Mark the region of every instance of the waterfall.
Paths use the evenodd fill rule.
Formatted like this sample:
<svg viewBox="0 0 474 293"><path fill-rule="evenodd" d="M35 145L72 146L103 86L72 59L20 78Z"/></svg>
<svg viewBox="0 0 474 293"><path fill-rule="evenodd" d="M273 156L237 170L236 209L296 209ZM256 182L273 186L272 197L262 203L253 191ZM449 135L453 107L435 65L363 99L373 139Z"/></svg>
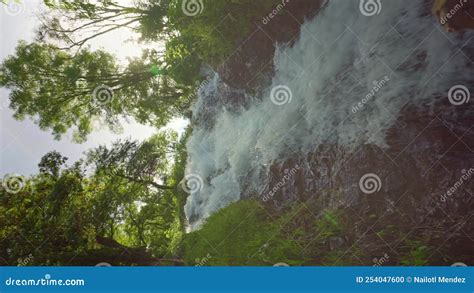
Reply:
<svg viewBox="0 0 474 293"><path fill-rule="evenodd" d="M359 1L333 0L328 3L315 18L303 24L299 38L292 46L278 44L274 57L275 72L271 85L258 96L244 96L245 104L230 107L228 101L244 94L225 85L216 73L200 91L199 98L193 109L194 116L199 118L187 146L189 157L186 174L194 174L202 179L201 186L190 193L185 208L186 214L194 229L213 213L241 199L259 195L268 183L269 166L286 160L297 154L310 153L323 144L334 144L350 151L365 143L385 148L387 130L395 124L403 107L433 105L441 99L447 99L452 86L472 84L474 74L469 52L474 49L473 32L445 33L430 12L430 1L416 0L394 1L382 1L379 14L367 16L359 11ZM454 90L465 90L461 87Z"/></svg>

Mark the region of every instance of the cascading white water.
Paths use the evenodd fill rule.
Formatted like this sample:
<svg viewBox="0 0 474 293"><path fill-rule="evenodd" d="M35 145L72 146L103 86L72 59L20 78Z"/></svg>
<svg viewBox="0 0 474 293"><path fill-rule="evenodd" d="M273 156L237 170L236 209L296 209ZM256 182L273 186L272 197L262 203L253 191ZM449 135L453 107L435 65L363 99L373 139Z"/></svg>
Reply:
<svg viewBox="0 0 474 293"><path fill-rule="evenodd" d="M368 17L359 11L359 1L333 0L313 20L303 24L299 40L290 48L283 46L278 47L274 59L276 71L272 85L263 97L253 99L250 106L237 111L222 110L220 104L208 101L219 98L220 79L217 75L201 90L198 101L194 108L194 115L208 114L213 120L210 126L197 125L188 144L189 160L186 173L198 174L203 180L203 187L189 196L185 209L194 229L207 217L218 210L238 200L256 194L242 194L243 190L253 190L257 193L267 184L264 170L270 165L290 158L295 152L304 153L313 151L323 143L335 143L350 150L361 144L371 143L384 147L386 130L396 122L398 114L404 105L431 105L441 98L448 99L448 90L455 85L468 85L474 75L473 68L466 52L473 49L472 32L446 34L430 13L431 2L422 0L382 1L380 14Z"/></svg>

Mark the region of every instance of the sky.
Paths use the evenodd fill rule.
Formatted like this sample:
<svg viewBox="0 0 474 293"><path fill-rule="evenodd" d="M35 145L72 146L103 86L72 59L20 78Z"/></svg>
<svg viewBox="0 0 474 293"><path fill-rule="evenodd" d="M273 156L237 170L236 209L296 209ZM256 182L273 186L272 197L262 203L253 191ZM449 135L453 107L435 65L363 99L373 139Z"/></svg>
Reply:
<svg viewBox="0 0 474 293"><path fill-rule="evenodd" d="M70 135L65 135L61 141L56 141L49 131L41 131L38 126L30 120L18 121L12 118L13 111L8 108L9 100L9 93L5 88L0 88L0 178L8 174L15 174L27 176L37 173L37 165L43 155L50 151L55 150L69 158L69 164L82 157L84 152L99 145L109 145L113 141L123 138L131 138L139 140L143 140L155 133L158 129L138 124L133 121L123 123L123 130L120 134L113 133L106 128L97 130L89 136L87 142L80 144L72 143ZM9 55L13 54L19 40L31 41L38 23L36 15L45 8L40 0L24 0L21 6L10 7L0 4L0 62ZM141 50L136 44L129 41L133 34L126 30L119 30L89 43L93 49L104 49L116 55L123 62L127 56L140 56ZM182 119L172 121L167 127L182 133L188 122Z"/></svg>

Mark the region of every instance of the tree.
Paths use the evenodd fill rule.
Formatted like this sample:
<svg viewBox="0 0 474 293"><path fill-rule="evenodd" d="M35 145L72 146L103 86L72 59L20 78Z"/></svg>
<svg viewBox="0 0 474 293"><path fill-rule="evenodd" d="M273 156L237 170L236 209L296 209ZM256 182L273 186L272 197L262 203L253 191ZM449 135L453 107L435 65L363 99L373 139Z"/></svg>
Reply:
<svg viewBox="0 0 474 293"><path fill-rule="evenodd" d="M171 191L167 189L159 190L141 182L131 181L118 177L110 176L105 172L93 170L92 174L82 159L71 166L65 166L66 158L57 152L50 152L43 157L39 165L40 173L26 180L24 186L14 194L0 185L0 233L1 237L0 254L5 265L16 265L20 259L29 258L28 265L94 265L101 262L106 262L116 265L133 265L182 264L179 259L164 257L169 254L170 229L176 216L176 203L173 199ZM157 141L164 136L157 135L153 141L163 146L172 144ZM131 160L137 162L147 158L138 159L142 155L136 154L137 158ZM138 163L143 166L151 164ZM142 151L150 150L143 147Z"/></svg>
<svg viewBox="0 0 474 293"><path fill-rule="evenodd" d="M164 190L170 190L175 187L166 185L166 173L170 168L171 164L170 160L177 141L177 134L172 131L164 131L152 137L148 140L142 143L129 140L114 142L111 148L105 146L101 146L93 150L88 153L88 163L93 166L97 174L105 175L125 179L128 181L147 185L153 188ZM156 179L157 179L164 183L157 183Z"/></svg>
<svg viewBox="0 0 474 293"><path fill-rule="evenodd" d="M43 156L39 164L38 165L40 173L49 175L56 178L60 175L59 174L61 167L65 164L68 159L67 157L63 157L60 153L56 151L52 151Z"/></svg>
<svg viewBox="0 0 474 293"><path fill-rule="evenodd" d="M97 1L86 0L82 1L68 0L58 2L49 0L44 0L45 4L56 13L49 12L41 17L41 25L38 30L37 35L38 40L48 40L58 42L62 49L80 48L90 40L118 29L127 28L140 33L143 39L156 39L158 35L166 31L166 16L168 8L168 0L135 1L133 5L128 6L113 0Z"/></svg>
<svg viewBox="0 0 474 293"><path fill-rule="evenodd" d="M166 233L177 218L179 220L180 213L176 196L175 184L168 185L174 151L177 143L177 133L170 131L164 131L155 135L143 143L127 140L114 142L111 147L101 146L89 152L86 157L87 165L93 170L94 174L91 178L97 184L103 187L103 191L97 197L100 204L94 214L103 214L103 210L110 210L109 205L120 206L122 211L126 214L126 219L118 218L113 222L122 221L128 228L129 233L133 233L135 241L133 245L145 247L149 246L160 247L159 251L165 249L166 242L159 241L156 233ZM111 236L118 231L109 231Z"/></svg>
<svg viewBox="0 0 474 293"><path fill-rule="evenodd" d="M112 129L118 129L120 117L134 117L140 123L161 126L165 124L174 116L180 115L182 101L181 97L187 89L178 85L165 76L157 76L152 70L157 54L153 51L145 51L142 58L131 60L126 68L122 70L113 56L103 51L92 51L85 47L73 55L48 44L20 42L16 50L16 54L7 58L0 67L0 85L11 89L11 107L15 112L15 119L23 119L27 116L34 117L42 130L51 129L57 140L71 127L74 131L76 141L82 141L91 132L95 121L104 121Z"/></svg>

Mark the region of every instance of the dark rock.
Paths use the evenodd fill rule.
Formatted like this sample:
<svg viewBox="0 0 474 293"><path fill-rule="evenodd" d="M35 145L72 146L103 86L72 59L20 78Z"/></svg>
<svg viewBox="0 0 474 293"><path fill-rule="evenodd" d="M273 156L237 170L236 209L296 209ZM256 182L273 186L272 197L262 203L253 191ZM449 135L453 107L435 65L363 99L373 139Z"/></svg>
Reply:
<svg viewBox="0 0 474 293"><path fill-rule="evenodd" d="M293 44L299 34L301 26L305 19L309 19L315 16L321 7L322 0L292 0L288 2L284 1L285 5L282 10L267 22L264 17L255 21L251 34L241 42L237 50L216 70L224 82L233 87L246 90L248 92L254 91L261 87L265 87L270 82L270 78L273 74L273 59L276 43L284 43Z"/></svg>

